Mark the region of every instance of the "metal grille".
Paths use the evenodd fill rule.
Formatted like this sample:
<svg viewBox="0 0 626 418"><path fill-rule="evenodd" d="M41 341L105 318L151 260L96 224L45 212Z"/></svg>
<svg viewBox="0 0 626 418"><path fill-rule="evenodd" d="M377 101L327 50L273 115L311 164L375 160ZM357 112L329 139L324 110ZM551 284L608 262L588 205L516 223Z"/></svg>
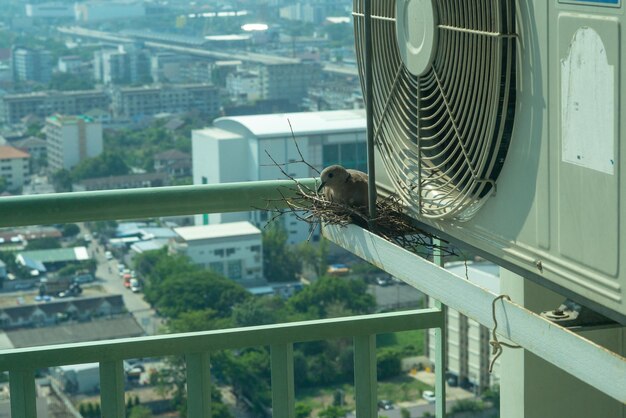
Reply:
<svg viewBox="0 0 626 418"><path fill-rule="evenodd" d="M495 182L503 165L511 136L515 104L515 65L514 0L433 0L433 8L438 17L435 26L437 41L432 62L424 73L415 76L408 71L401 57L396 34L396 2L392 0L372 1L373 120L376 146L396 190L415 213L428 218L442 218L469 219L479 208L489 194L495 190ZM353 0L356 49L362 87L365 92L364 0Z"/></svg>

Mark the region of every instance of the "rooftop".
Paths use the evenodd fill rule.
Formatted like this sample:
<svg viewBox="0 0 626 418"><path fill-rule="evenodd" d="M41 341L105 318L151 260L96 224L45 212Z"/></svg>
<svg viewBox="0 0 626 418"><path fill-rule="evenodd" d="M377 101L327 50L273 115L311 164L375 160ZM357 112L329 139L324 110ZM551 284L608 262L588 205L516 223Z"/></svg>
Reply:
<svg viewBox="0 0 626 418"><path fill-rule="evenodd" d="M26 251L20 253L19 256L20 256L44 263L50 262L73 261L81 261L90 259L90 257L86 247L82 246L81 247L65 248L40 250Z"/></svg>
<svg viewBox="0 0 626 418"><path fill-rule="evenodd" d="M222 117L215 120L214 125L219 128L224 127L229 121L240 124L258 138L271 137L282 137L291 135L290 122L295 135L306 135L361 131L365 132L366 126L365 110L339 110L336 111L305 112L226 117Z"/></svg>
<svg viewBox="0 0 626 418"><path fill-rule="evenodd" d="M46 118L47 121L54 122L61 124L73 124L77 123L81 120L88 123L92 123L95 121L91 117L84 115L74 115L70 116L57 114Z"/></svg>
<svg viewBox="0 0 626 418"><path fill-rule="evenodd" d="M29 158L30 156L28 153L14 147L5 145L0 147L0 160L14 159L18 159Z"/></svg>
<svg viewBox="0 0 626 418"><path fill-rule="evenodd" d="M247 221L240 222L236 222L220 224L197 226L175 228L174 230L183 240L188 241L201 240L251 235L261 234L260 230L249 222Z"/></svg>

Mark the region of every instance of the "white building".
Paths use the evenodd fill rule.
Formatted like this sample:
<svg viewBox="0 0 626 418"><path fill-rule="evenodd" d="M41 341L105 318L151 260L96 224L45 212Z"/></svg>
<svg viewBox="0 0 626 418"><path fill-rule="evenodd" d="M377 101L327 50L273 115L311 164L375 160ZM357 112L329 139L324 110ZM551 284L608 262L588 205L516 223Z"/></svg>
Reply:
<svg viewBox="0 0 626 418"><path fill-rule="evenodd" d="M286 179L267 154L268 152L276 162L287 164L283 167L287 173L296 178L314 177L318 174L303 163L297 163L300 157L289 126L290 122L304 160L319 170L328 165L337 164L366 171L366 127L365 112L361 110L334 111L225 117L216 119L211 127L192 132L192 159L194 184L210 184L234 182ZM248 220L258 226L263 226L268 219L268 214L264 212L196 215L196 225L212 224ZM290 243L302 242L309 236L309 225L288 215L284 220Z"/></svg>
<svg viewBox="0 0 626 418"><path fill-rule="evenodd" d="M103 137L102 124L91 119L85 116L67 116L55 115L46 119L46 136L48 145L47 154L49 167L53 171L61 169L71 169L86 158L92 158L101 154L103 150Z"/></svg>
<svg viewBox="0 0 626 418"><path fill-rule="evenodd" d="M125 19L143 17L147 14L143 0L94 0L80 3L75 3L75 20L82 22L90 22L106 20Z"/></svg>
<svg viewBox="0 0 626 418"><path fill-rule="evenodd" d="M249 222L236 222L214 225L195 226L175 228L174 232L179 236L170 242L170 251L188 256L194 263L210 269L233 280L259 280L263 278L262 238L260 230Z"/></svg>
<svg viewBox="0 0 626 418"><path fill-rule="evenodd" d="M30 156L28 153L14 147L5 145L6 146L0 146L0 177L5 179L8 190L18 190L23 186L25 178L29 173L29 162Z"/></svg>
<svg viewBox="0 0 626 418"><path fill-rule="evenodd" d="M63 18L68 19L73 19L75 16L74 7L73 3L52 2L45 2L47 3L33 4L26 4L25 7L26 16L33 18L42 18L59 19Z"/></svg>
<svg viewBox="0 0 626 418"><path fill-rule="evenodd" d="M491 349L489 343L491 336L489 329L475 321L452 309L446 309L447 321L447 368L448 382L473 390L478 393L500 383L500 363L498 359L494 365L493 373L489 374L489 366L491 359ZM467 275L464 262L446 264L446 269L461 277L467 277L469 281L489 290L495 294L500 294L499 266L491 263L477 263L467 262ZM433 364L435 360L435 348L434 329L430 329L428 343L428 355ZM430 305L434 306L432 299Z"/></svg>

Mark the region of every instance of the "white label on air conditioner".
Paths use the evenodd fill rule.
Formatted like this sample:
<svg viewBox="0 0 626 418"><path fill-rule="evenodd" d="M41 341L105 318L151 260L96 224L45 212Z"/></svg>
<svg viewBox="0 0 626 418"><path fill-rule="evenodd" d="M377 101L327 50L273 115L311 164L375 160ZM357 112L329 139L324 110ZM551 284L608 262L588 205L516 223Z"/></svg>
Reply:
<svg viewBox="0 0 626 418"><path fill-rule="evenodd" d="M563 161L613 175L615 163L614 139L615 135L615 87L614 66L608 63L605 47L598 33L590 27L582 27L577 30L572 39L567 57L561 60L561 140Z"/></svg>

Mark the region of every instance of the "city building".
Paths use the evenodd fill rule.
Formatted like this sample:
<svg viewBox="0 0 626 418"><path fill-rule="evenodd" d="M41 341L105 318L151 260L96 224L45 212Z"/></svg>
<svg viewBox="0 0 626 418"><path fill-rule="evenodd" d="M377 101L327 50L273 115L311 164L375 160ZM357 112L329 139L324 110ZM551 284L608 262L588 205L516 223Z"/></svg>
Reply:
<svg viewBox="0 0 626 418"><path fill-rule="evenodd" d="M299 105L303 98L307 95L307 90L312 83L316 81L320 73L320 68L319 64L312 62L303 62L289 63L278 62L274 63L268 63L259 66L259 74L261 93L261 97L266 100L284 99Z"/></svg>
<svg viewBox="0 0 626 418"><path fill-rule="evenodd" d="M191 169L192 165L191 160L191 155L188 154L175 149L171 149L154 155L154 170L158 172L163 172L172 177L178 177L191 176Z"/></svg>
<svg viewBox="0 0 626 418"><path fill-rule="evenodd" d="M66 91L64 92L54 91L4 95L0 101L0 115L1 121L7 124L19 124L23 118L32 115L39 117L43 119L56 113L67 115L73 115L84 114L89 111L95 109L108 109L109 105L109 98L103 90L86 90L82 91Z"/></svg>
<svg viewBox="0 0 626 418"><path fill-rule="evenodd" d="M226 88L230 97L236 102L245 102L257 100L261 98L261 81L259 73L254 71L238 70L239 71L229 73L226 77Z"/></svg>
<svg viewBox="0 0 626 418"><path fill-rule="evenodd" d="M142 43L130 43L120 45L115 49L98 51L94 53L94 79L107 85L124 84L143 84L152 82L151 71L151 59L149 51L143 47Z"/></svg>
<svg viewBox="0 0 626 418"><path fill-rule="evenodd" d="M231 223L173 228L178 237L170 242L170 251L174 253L183 254L189 257L193 263L212 270L233 280L263 280L263 264L261 231L251 223L243 221Z"/></svg>
<svg viewBox="0 0 626 418"><path fill-rule="evenodd" d="M218 89L212 85L204 84L191 84L171 86L152 85L141 87L120 87L115 90L113 96L113 108L114 116L118 118L127 118L133 120L139 120L145 117L150 117L162 113L180 113L193 112L204 115L217 115L220 110L220 99Z"/></svg>
<svg viewBox="0 0 626 418"><path fill-rule="evenodd" d="M146 9L143 0L92 0L75 4L75 20L81 22L93 22L107 20L138 18L146 16Z"/></svg>
<svg viewBox="0 0 626 418"><path fill-rule="evenodd" d="M26 16L31 18L48 19L74 19L75 15L74 7L74 3L52 2L38 3L30 2L25 5Z"/></svg>
<svg viewBox="0 0 626 418"><path fill-rule="evenodd" d="M23 185L27 176L29 175L30 171L29 165L30 155L26 152L11 146L5 145L0 147L0 177L3 178L6 183L7 189L11 191L19 190Z"/></svg>
<svg viewBox="0 0 626 418"><path fill-rule="evenodd" d="M79 163L87 158L92 158L101 154L103 150L103 141L102 124L94 121L85 116L69 116L55 115L46 119L47 154L49 169L52 171L63 169L71 169Z"/></svg>
<svg viewBox="0 0 626 418"><path fill-rule="evenodd" d="M13 141L11 145L29 154L30 156L29 161L30 173L36 173L45 163L47 159L47 142L40 138L31 136L24 139Z"/></svg>
<svg viewBox="0 0 626 418"><path fill-rule="evenodd" d="M80 57L76 56L66 56L58 58L58 64L57 64L59 72L63 73L76 74L80 72L83 66L83 63Z"/></svg>
<svg viewBox="0 0 626 418"><path fill-rule="evenodd" d="M478 394L500 382L500 363L498 359L495 363L492 373L489 373L489 368L491 356L491 348L489 343L491 336L488 328L453 309L446 309L447 337L447 382L453 386L459 386L473 391ZM500 294L499 266L491 263L481 262L467 262L467 266L462 262L446 264L446 269L461 277L466 277L470 281L496 294ZM427 355L434 365L435 359L435 341L434 332L431 328L428 332ZM434 302L431 298L430 305L434 307Z"/></svg>
<svg viewBox="0 0 626 418"><path fill-rule="evenodd" d="M45 273L49 271L55 271L69 264L89 260L91 257L86 247L74 247L26 251L18 253L16 257L16 262L32 270L36 270L40 273Z"/></svg>
<svg viewBox="0 0 626 418"><path fill-rule="evenodd" d="M366 171L366 123L364 110L343 110L337 111L273 114L218 118L213 123L213 127L192 131L193 184L210 184L247 181L286 179L278 167L273 164L272 157L291 176L298 178L312 177L319 175L306 164L298 161L302 159L320 171L326 166L339 163L346 167ZM266 212L259 211L251 213L233 213L196 215L196 225L214 224L246 220L262 227L269 218ZM309 225L290 215L283 217L290 243L301 242L309 237ZM297 142L297 147L290 128L290 123Z"/></svg>
<svg viewBox="0 0 626 418"><path fill-rule="evenodd" d="M73 191L88 191L99 190L124 189L165 186L169 184L169 175L166 173L139 173L134 174L85 179L73 185Z"/></svg>
<svg viewBox="0 0 626 418"><path fill-rule="evenodd" d="M50 52L45 50L25 48L23 47L15 47L12 51L13 75L14 81L19 82L37 82L46 84L50 82L52 73L52 56Z"/></svg>

